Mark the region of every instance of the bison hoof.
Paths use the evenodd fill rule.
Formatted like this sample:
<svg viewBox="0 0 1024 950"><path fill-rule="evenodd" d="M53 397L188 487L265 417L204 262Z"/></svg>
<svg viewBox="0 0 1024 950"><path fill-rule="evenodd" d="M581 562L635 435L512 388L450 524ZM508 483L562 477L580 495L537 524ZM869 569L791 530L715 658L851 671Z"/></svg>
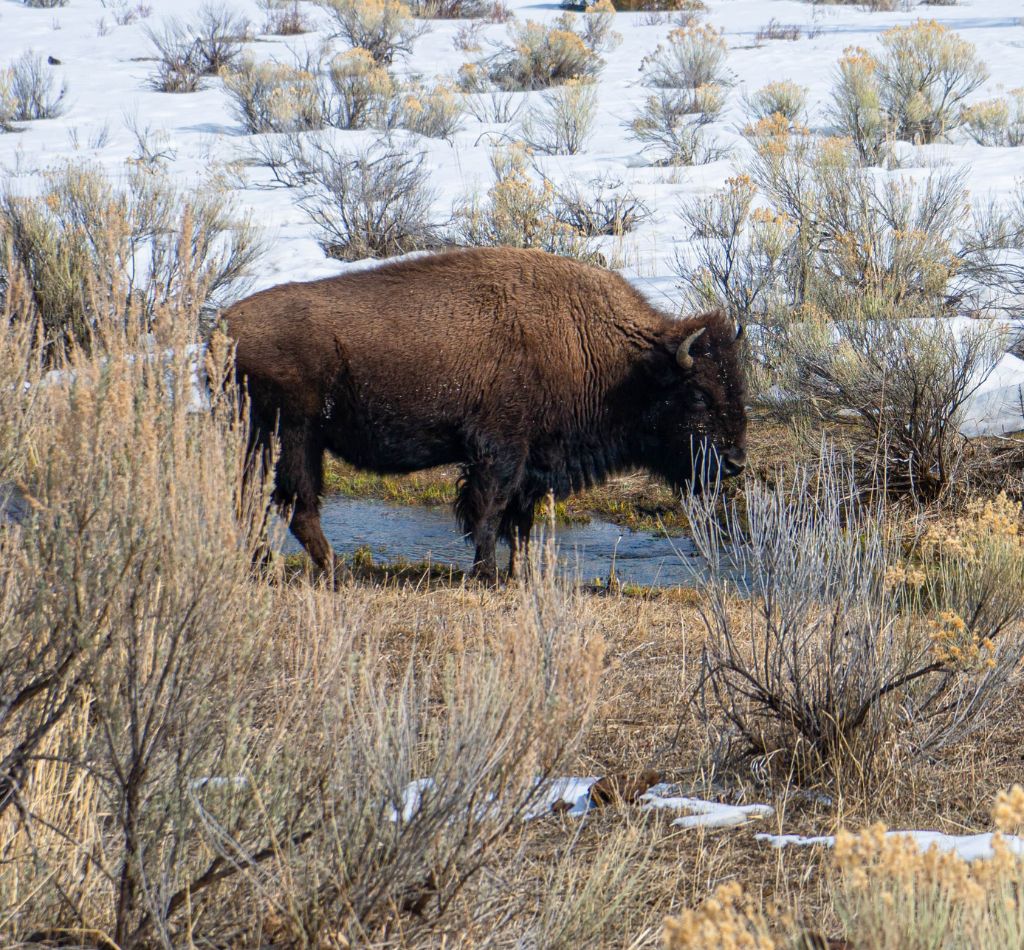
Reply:
<svg viewBox="0 0 1024 950"><path fill-rule="evenodd" d="M485 586L494 587L498 586L498 578L496 569L492 566L480 565L475 565L471 573L471 577L480 584Z"/></svg>

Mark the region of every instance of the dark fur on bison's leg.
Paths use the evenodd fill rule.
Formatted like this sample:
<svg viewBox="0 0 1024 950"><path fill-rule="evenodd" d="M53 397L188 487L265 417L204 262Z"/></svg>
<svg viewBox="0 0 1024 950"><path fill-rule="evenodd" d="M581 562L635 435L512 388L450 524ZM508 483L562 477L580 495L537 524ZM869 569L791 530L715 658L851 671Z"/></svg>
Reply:
<svg viewBox="0 0 1024 950"><path fill-rule="evenodd" d="M488 460L468 465L456 504L457 513L464 530L471 535L475 548L473 573L478 579L494 584L497 579L496 555L495 548L518 467L517 464Z"/></svg>
<svg viewBox="0 0 1024 950"><path fill-rule="evenodd" d="M529 568L529 541L534 519L535 501L518 495L509 504L504 513L500 533L510 546L509 577L520 577Z"/></svg>
<svg viewBox="0 0 1024 950"><path fill-rule="evenodd" d="M308 423L295 423L282 419L279 429L280 452L275 473L274 502L283 509L291 507L290 529L306 550L318 568L326 573L333 583L335 577L335 556L322 530L319 514L319 501L323 483L323 443L310 428Z"/></svg>

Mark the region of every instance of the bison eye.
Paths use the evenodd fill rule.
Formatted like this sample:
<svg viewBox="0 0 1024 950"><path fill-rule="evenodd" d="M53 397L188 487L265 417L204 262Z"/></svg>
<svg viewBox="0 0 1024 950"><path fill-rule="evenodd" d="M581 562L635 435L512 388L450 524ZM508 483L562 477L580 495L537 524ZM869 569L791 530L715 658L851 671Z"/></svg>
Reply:
<svg viewBox="0 0 1024 950"><path fill-rule="evenodd" d="M708 394L704 390L694 387L690 393L690 404L693 409L704 409L708 408L709 402Z"/></svg>

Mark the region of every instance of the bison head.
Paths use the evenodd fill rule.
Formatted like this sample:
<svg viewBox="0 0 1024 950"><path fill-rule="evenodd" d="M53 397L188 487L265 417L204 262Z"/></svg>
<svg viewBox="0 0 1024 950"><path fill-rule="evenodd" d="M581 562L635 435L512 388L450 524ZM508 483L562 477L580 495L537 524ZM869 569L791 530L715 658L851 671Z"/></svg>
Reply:
<svg viewBox="0 0 1024 950"><path fill-rule="evenodd" d="M646 463L676 487L689 486L699 489L706 481L738 475L746 464L746 431L745 384L741 358L741 329L720 310L675 323L656 356L658 370L656 374L658 393L645 427Z"/></svg>

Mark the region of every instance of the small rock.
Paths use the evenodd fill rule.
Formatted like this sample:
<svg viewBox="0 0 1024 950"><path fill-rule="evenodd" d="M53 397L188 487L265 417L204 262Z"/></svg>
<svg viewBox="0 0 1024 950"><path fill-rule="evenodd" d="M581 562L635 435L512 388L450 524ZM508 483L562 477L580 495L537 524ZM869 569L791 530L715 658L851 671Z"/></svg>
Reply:
<svg viewBox="0 0 1024 950"><path fill-rule="evenodd" d="M47 59L48 65L61 65L63 61L51 55Z"/></svg>

